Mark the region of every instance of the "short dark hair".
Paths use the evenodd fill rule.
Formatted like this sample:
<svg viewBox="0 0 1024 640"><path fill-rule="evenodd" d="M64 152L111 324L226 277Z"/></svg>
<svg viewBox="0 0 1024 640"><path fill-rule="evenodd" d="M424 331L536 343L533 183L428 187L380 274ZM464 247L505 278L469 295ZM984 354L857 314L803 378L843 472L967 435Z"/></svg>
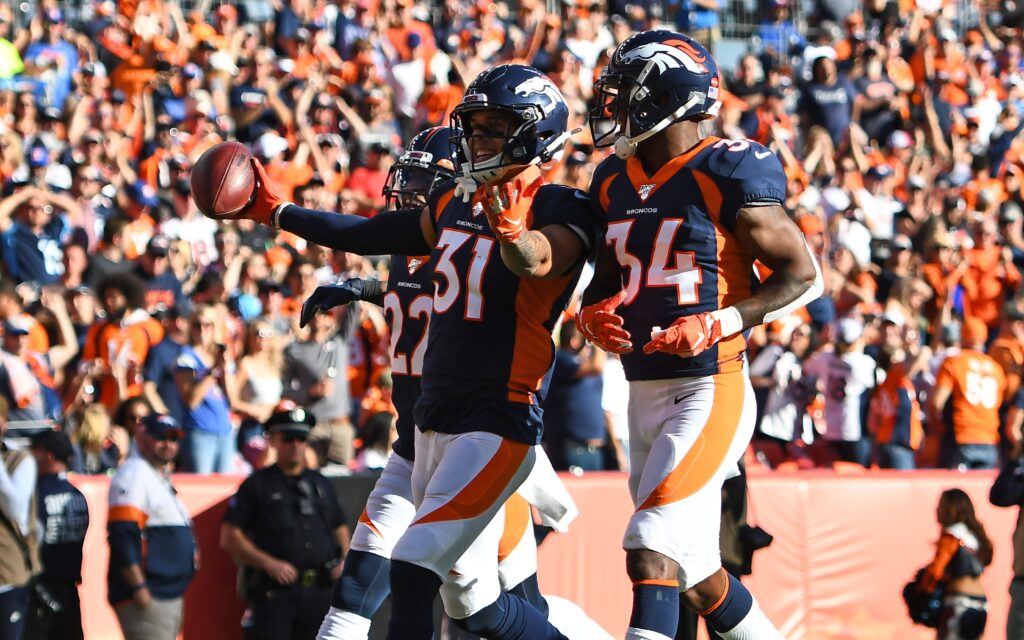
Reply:
<svg viewBox="0 0 1024 640"><path fill-rule="evenodd" d="M114 238L122 232L129 224L129 219L119 216L114 216L106 221L102 239L105 244L111 244Z"/></svg>

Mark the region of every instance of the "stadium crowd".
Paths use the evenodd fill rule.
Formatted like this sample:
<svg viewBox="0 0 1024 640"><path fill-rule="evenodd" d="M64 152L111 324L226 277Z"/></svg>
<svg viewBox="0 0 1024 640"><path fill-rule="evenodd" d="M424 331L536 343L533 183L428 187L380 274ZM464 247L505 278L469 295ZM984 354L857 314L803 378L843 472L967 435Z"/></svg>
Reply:
<svg viewBox="0 0 1024 640"><path fill-rule="evenodd" d="M386 321L380 309L364 303L319 316L307 330L297 325L297 310L317 285L355 276L386 277L387 262L333 252L247 222L220 224L200 214L189 194L189 167L211 145L232 138L247 143L296 204L371 216L381 212L387 171L414 133L445 122L467 83L483 68L505 61L527 61L551 76L572 106L573 127L583 127L594 80L612 47L635 31L665 23L715 46L728 5L711 2L560 3L449 0L435 5L404 0L255 0L183 10L177 3L149 0L61 5L44 0L24 14L0 4L0 157L2 246L0 392L10 406L11 431L52 421L73 437L76 472L109 473L126 458L137 421L149 412L172 415L186 431L178 471L243 473L266 465L272 455L261 426L282 401L308 408L316 417L311 464L348 472L382 467L391 431ZM1019 392L1024 353L1024 315L1017 298L1024 258L1024 185L1022 17L986 0L954 3L820 0L808 6L769 0L749 51L724 66L718 136L764 142L782 158L790 181L787 205L823 265L827 293L806 310L752 333L750 359L762 416L750 463L800 468L841 463L890 466L991 467L1020 440L1024 395ZM558 465L586 470L626 466L625 383L617 361L586 346L568 323L563 331L550 402L549 448ZM547 179L585 189L604 151L594 149L584 127Z"/></svg>

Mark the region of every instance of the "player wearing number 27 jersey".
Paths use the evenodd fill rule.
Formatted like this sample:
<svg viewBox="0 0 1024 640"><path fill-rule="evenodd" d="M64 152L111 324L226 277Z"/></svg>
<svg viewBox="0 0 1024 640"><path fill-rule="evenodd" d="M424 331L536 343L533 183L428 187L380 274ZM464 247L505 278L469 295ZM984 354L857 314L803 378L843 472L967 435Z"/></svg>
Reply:
<svg viewBox="0 0 1024 640"><path fill-rule="evenodd" d="M746 368L744 329L779 318L821 295L821 276L799 230L782 209L786 181L780 162L769 149L748 140L725 140L705 135L701 121L714 118L718 110L719 75L713 57L698 41L666 30L637 33L618 46L594 87L597 98L590 119L596 146L614 145L615 154L597 167L590 188L591 202L608 225L593 284L588 289L577 321L582 332L599 346L620 354L630 389L629 419L631 470L628 485L636 507L624 535L628 573L633 585L633 609L625 640L667 640L676 637L680 603L698 611L717 635L730 640L782 638L742 584L723 572L718 549L722 483L733 471L754 430L755 403ZM754 276L755 259L774 272L761 284Z"/></svg>

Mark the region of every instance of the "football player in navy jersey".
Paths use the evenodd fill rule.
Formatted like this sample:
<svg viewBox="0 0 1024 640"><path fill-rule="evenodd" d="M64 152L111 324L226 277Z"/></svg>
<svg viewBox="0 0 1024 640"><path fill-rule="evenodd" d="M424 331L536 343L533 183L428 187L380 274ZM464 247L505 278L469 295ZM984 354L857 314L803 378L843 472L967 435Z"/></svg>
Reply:
<svg viewBox="0 0 1024 640"><path fill-rule="evenodd" d="M365 255L430 255L435 287L427 345L422 355L421 395L414 408L416 457L411 478L415 518L392 552L390 579L393 606L388 638L405 640L430 639L429 610L439 589L448 613L464 630L497 640L564 638L539 612L518 596L500 592L496 564L503 519L494 517L533 469L542 427L540 400L553 360L551 333L595 244L600 230L585 193L542 182L539 165L559 157L567 137L568 107L556 86L538 71L521 65L504 65L486 70L472 82L453 114L453 123L464 131L457 139L458 180L434 190L423 209L401 210L370 219L303 209L282 200L260 163L253 161L258 178L252 203L238 216L260 221L332 248Z"/></svg>
<svg viewBox="0 0 1024 640"><path fill-rule="evenodd" d="M416 515L411 496L411 477L414 455L413 407L420 393L420 378L432 303L431 265L428 257L393 256L385 291L377 280L353 278L338 284L319 286L303 305L299 326L305 326L314 314L362 299L385 308L391 333L391 368L394 386L392 396L398 415L393 452L368 499L353 536L342 574L335 585L332 604L317 635L318 640L366 640L372 618L389 592L388 573L392 548ZM447 127L434 127L417 134L391 169L383 191L388 210L423 207L434 188L455 177L450 141L462 131ZM511 506L506 506L505 526L499 553L499 572L501 588L520 596L544 611L548 602L540 595L536 574L536 548L528 502L515 495ZM576 510L541 449L537 450L538 462L531 480L545 496L538 508L559 504L545 515L555 527L564 528ZM601 633L579 608L571 602L561 601L547 616L564 633L597 640Z"/></svg>
<svg viewBox="0 0 1024 640"><path fill-rule="evenodd" d="M629 423L631 452L630 490L636 507L623 539L634 598L627 640L668 640L676 636L680 604L697 610L720 636L729 640L782 638L743 585L722 570L719 553L719 521L722 482L733 474L754 428L755 405L747 371L744 330L786 315L822 294L822 276L799 230L783 209L786 181L781 164L771 151L750 140L721 140L704 133L719 109L719 73L710 52L692 38L664 30L634 34L617 47L595 86L596 97L590 120L596 146L613 146L614 154L596 168L590 190L591 202L608 227L595 275L576 320L583 334L603 348L620 354L630 389ZM754 278L755 259L772 271L762 283Z"/></svg>

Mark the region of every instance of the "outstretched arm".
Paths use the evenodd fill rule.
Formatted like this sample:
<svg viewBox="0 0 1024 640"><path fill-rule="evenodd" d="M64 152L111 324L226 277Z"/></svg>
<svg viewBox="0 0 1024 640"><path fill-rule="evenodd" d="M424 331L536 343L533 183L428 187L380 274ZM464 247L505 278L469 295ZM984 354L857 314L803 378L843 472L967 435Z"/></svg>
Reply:
<svg viewBox="0 0 1024 640"><path fill-rule="evenodd" d="M427 255L437 240L428 206L420 210L401 210L372 218L301 208L285 200L261 163L253 158L252 163L257 180L251 203L234 217L249 219L291 232L314 244L362 255Z"/></svg>
<svg viewBox="0 0 1024 640"><path fill-rule="evenodd" d="M293 233L311 242L334 249L362 255L428 255L436 241L436 234L432 225L428 209L395 211L371 218L302 208L292 204L285 204L277 211L273 222L276 227Z"/></svg>

